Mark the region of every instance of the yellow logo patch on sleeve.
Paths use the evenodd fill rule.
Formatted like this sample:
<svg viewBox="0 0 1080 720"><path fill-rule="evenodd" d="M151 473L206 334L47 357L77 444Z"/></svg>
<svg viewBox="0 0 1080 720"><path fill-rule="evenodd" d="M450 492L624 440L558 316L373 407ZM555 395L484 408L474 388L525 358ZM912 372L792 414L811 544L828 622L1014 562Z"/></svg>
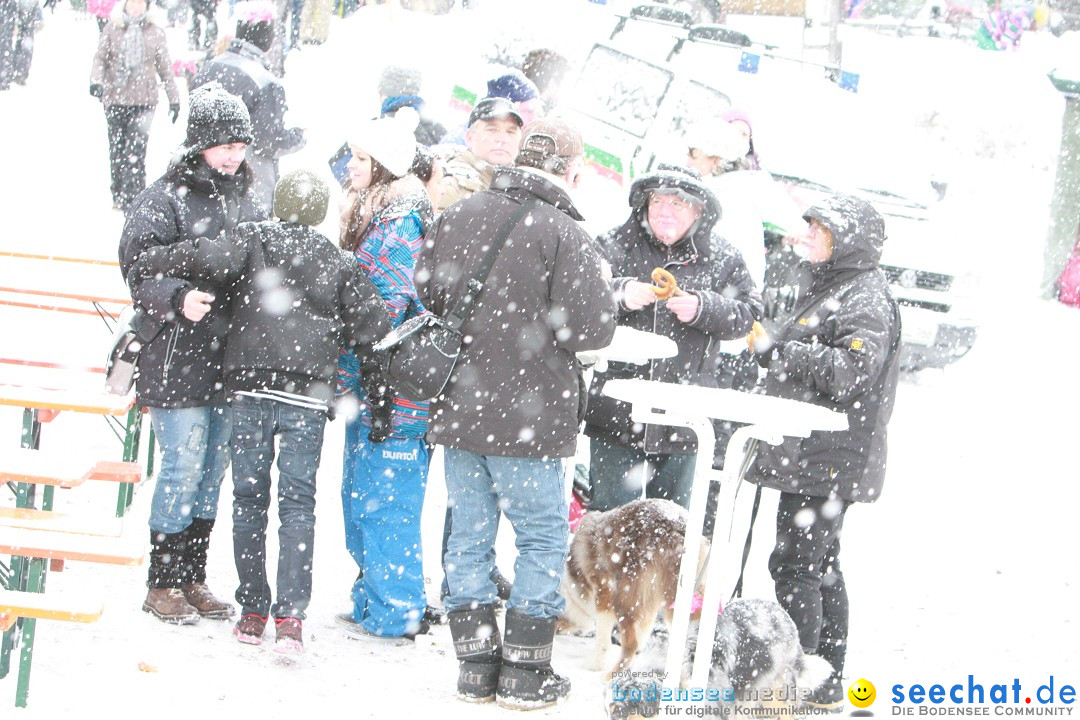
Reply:
<svg viewBox="0 0 1080 720"><path fill-rule="evenodd" d="M807 318L801 318L798 320L798 324L801 325L805 326L809 324L809 319Z"/></svg>
<svg viewBox="0 0 1080 720"><path fill-rule="evenodd" d="M860 350L863 346L863 341L857 338L851 340L850 347L853 350Z"/></svg>

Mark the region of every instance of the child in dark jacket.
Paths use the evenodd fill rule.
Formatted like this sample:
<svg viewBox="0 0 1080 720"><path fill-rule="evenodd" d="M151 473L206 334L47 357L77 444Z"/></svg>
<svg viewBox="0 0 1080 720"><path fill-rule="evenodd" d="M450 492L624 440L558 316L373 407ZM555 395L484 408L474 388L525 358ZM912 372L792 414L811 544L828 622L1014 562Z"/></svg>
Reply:
<svg viewBox="0 0 1080 720"><path fill-rule="evenodd" d="M315 478L319 463L325 423L334 396L339 348L349 348L365 359L373 359L371 345L391 329L383 301L354 259L313 228L324 220L330 195L327 185L311 172L295 171L284 176L275 188L274 213L281 222L243 223L225 240L211 241L202 238L150 250L140 259L142 273L208 280L228 291L232 306L224 363L225 382L233 413L231 448L234 486L233 530L235 560L240 583L235 596L243 610L234 632L240 643L260 644L269 615L275 618L277 652L303 652L301 625L311 592L314 534ZM265 543L275 436L279 436L279 550L276 603L266 576ZM202 307L182 291L176 295L177 310L197 322L214 299L206 294Z"/></svg>

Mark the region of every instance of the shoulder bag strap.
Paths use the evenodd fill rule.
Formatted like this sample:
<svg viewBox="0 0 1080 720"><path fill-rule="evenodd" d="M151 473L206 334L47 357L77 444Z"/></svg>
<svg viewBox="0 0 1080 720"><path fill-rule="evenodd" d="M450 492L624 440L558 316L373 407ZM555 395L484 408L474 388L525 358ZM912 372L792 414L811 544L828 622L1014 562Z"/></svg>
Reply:
<svg viewBox="0 0 1080 720"><path fill-rule="evenodd" d="M527 200L522 205L500 228L492 240L491 245L482 263L476 272L466 283L466 294L457 305L447 316L448 324L456 330L460 329L470 316L473 308L475 299L481 292L498 254L512 230L528 212L540 204L535 200Z"/></svg>

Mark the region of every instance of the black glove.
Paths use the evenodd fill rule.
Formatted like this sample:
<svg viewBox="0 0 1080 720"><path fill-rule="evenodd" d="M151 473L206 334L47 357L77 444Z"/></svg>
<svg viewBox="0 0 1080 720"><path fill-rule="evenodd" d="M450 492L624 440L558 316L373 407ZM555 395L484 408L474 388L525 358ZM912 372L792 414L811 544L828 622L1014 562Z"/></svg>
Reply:
<svg viewBox="0 0 1080 720"><path fill-rule="evenodd" d="M382 442L390 436L392 422L391 417L392 411L393 393L389 386L383 366L378 360L373 358L363 360L361 364L362 377L372 419L372 427L367 438L372 442L377 443Z"/></svg>
<svg viewBox="0 0 1080 720"><path fill-rule="evenodd" d="M169 116L172 123L175 124L177 120L180 111L180 107L179 103L170 103L169 106Z"/></svg>
<svg viewBox="0 0 1080 720"><path fill-rule="evenodd" d="M767 369L773 361L780 358L785 343L773 342L768 349L761 352L754 351L754 358L759 366Z"/></svg>
<svg viewBox="0 0 1080 720"><path fill-rule="evenodd" d="M91 83L89 90L91 96L98 98L102 97L104 93L104 86L99 83Z"/></svg>

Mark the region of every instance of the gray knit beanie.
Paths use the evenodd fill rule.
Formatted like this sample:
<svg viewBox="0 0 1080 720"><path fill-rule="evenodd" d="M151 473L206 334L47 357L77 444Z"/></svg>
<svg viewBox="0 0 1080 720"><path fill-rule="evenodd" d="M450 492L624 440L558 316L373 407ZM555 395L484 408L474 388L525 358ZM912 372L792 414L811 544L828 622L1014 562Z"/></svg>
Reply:
<svg viewBox="0 0 1080 720"><path fill-rule="evenodd" d="M419 70L413 67L398 65L390 65L383 70L378 83L378 90L380 95L386 98L405 96L419 96L421 81L421 74Z"/></svg>

